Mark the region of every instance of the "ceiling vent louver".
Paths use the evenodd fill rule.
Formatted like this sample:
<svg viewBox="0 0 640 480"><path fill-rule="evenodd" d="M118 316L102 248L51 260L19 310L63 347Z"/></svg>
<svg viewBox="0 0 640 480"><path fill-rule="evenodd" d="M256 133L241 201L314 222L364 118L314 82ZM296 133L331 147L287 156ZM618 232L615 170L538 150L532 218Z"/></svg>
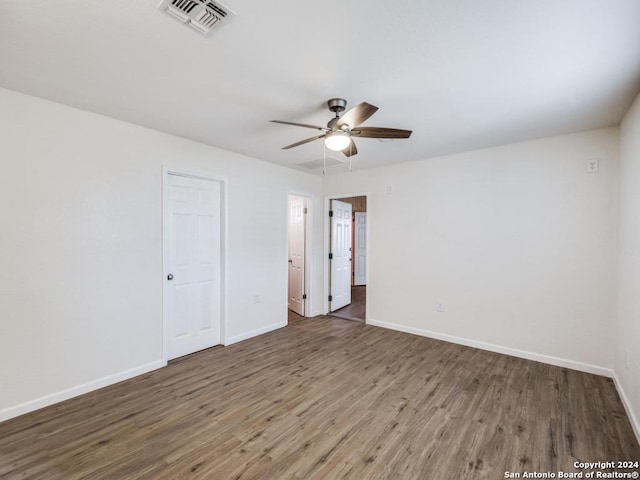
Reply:
<svg viewBox="0 0 640 480"><path fill-rule="evenodd" d="M203 34L207 34L213 27L217 25L225 19L231 14L235 15L236 13L221 3L210 0L163 0L158 4L157 8L163 10L173 17L197 31Z"/></svg>

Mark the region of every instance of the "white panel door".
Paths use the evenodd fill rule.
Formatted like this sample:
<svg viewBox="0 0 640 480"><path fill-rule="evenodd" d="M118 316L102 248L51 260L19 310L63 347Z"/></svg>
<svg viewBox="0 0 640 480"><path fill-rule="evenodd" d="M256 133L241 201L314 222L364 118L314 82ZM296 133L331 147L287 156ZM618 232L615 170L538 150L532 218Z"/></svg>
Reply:
<svg viewBox="0 0 640 480"><path fill-rule="evenodd" d="M166 264L168 335L168 360L220 344L221 315L221 190L219 182L173 175L168 175L168 195L166 224L168 245Z"/></svg>
<svg viewBox="0 0 640 480"><path fill-rule="evenodd" d="M330 311L335 311L351 303L351 241L352 207L350 204L336 200L331 200L331 207L332 214L331 219L331 263L330 292L331 298Z"/></svg>
<svg viewBox="0 0 640 480"><path fill-rule="evenodd" d="M354 267L354 285L366 285L366 218L367 216L365 212L355 212L354 243L354 258L355 262Z"/></svg>
<svg viewBox="0 0 640 480"><path fill-rule="evenodd" d="M305 199L300 197L290 197L289 208L290 206L289 217L289 274L288 279L289 287L288 304L289 308L299 315L304 316L305 306L305 302L303 298L305 291L304 285L305 277L305 204Z"/></svg>

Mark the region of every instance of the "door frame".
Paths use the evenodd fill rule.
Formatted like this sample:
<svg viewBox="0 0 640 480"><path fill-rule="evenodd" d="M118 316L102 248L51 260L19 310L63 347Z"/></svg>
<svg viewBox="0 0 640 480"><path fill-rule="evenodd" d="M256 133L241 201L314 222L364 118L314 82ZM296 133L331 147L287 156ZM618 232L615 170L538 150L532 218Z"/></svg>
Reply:
<svg viewBox="0 0 640 480"><path fill-rule="evenodd" d="M355 192L357 193L336 194L325 196L324 205L324 258L323 262L324 266L324 280L323 315L329 314L329 302L328 298L330 291L330 264L329 259L331 228L329 213L331 204L331 200L339 200L352 197L366 197L367 203L367 221L365 239L367 245L366 268L366 283L368 289L370 284L370 264L371 252L370 241L371 211L371 204L370 199L372 195L368 192ZM367 291L365 306L365 323L368 323L370 312L370 296Z"/></svg>
<svg viewBox="0 0 640 480"><path fill-rule="evenodd" d="M313 211L311 207L312 199L307 195L294 192L287 192L286 203L286 228L285 259L289 259L289 230L290 200L292 196L304 199L304 205L307 210L305 221L304 234L304 292L306 296L304 307L305 317L311 317L316 315L311 310L312 301L311 266L311 235L310 235ZM289 285L289 265L287 261L286 270L287 285L285 298L286 320L288 325L288 317L289 311L288 307Z"/></svg>
<svg viewBox="0 0 640 480"><path fill-rule="evenodd" d="M162 306L162 361L165 366L168 362L169 322L168 295L168 284L166 278L168 270L169 246L170 242L167 221L169 194L169 175L173 175L209 181L215 181L220 183L221 195L220 227L221 231L220 248L221 252L220 265L220 297L221 301L220 310L220 339L221 345L226 345L226 340L228 329L228 272L227 268L228 262L228 231L227 227L228 209L228 179L223 176L218 176L207 172L181 167L173 167L169 165L162 165L162 217L161 221L162 227Z"/></svg>

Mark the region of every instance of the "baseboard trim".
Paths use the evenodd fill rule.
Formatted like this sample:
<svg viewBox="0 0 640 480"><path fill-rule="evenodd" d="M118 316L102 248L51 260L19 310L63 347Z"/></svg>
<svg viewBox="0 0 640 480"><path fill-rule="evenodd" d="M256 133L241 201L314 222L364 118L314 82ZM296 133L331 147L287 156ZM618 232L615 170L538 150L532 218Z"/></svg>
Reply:
<svg viewBox="0 0 640 480"><path fill-rule="evenodd" d="M613 380L626 412L637 440L640 445L640 423L638 418L632 408L631 403L618 377L614 370Z"/></svg>
<svg viewBox="0 0 640 480"><path fill-rule="evenodd" d="M313 311L307 316L312 318L318 316L323 315L322 310L316 310L314 311Z"/></svg>
<svg viewBox="0 0 640 480"><path fill-rule="evenodd" d="M611 378L615 377L612 369L599 366L551 356L483 342L436 332L406 326L398 324L369 319L366 324L380 327L435 339L485 350L552 365L594 374Z"/></svg>
<svg viewBox="0 0 640 480"><path fill-rule="evenodd" d="M255 330L231 337L225 341L225 346L229 346L236 343L252 338L256 336L276 330L287 326L289 322L285 321L272 324Z"/></svg>
<svg viewBox="0 0 640 480"><path fill-rule="evenodd" d="M5 421L18 416L79 396L149 372L166 366L166 363L159 360L137 367L92 381L32 400L1 410L0 411L0 422Z"/></svg>

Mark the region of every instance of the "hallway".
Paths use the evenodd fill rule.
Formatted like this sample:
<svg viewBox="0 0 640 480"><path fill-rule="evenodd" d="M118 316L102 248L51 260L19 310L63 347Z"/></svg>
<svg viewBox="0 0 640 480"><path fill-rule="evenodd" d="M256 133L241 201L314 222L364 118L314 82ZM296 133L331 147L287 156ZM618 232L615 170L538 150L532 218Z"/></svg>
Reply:
<svg viewBox="0 0 640 480"><path fill-rule="evenodd" d="M331 316L354 321L365 323L366 315L366 286L351 286L351 297L352 301L349 305L330 313Z"/></svg>

